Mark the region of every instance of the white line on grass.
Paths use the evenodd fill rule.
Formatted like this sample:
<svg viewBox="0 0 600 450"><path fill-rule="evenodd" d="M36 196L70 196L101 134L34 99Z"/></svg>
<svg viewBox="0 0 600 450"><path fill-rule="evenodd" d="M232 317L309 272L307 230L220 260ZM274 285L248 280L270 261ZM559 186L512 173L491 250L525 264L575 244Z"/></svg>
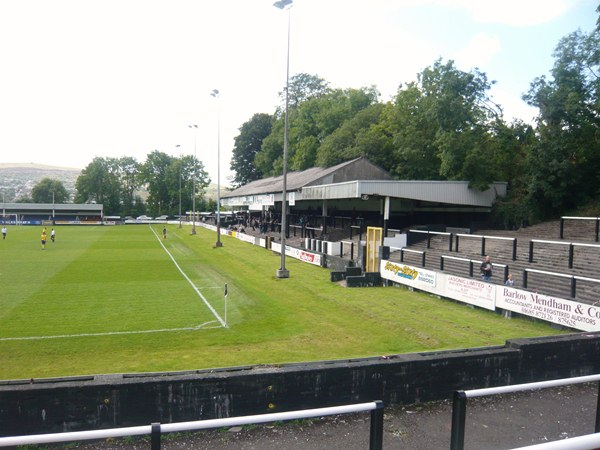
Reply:
<svg viewBox="0 0 600 450"><path fill-rule="evenodd" d="M15 341L38 340L65 338L94 337L103 336L128 335L137 334L160 333L167 332L192 331L202 329L208 329L223 328L220 326L205 327L205 326L218 321L210 321L193 327L174 328L164 329L132 331L109 332L87 333L60 335L39 336L17 337L0 338L0 341Z"/></svg>
<svg viewBox="0 0 600 450"><path fill-rule="evenodd" d="M168 255L179 271L182 275L188 282L210 310L218 321L219 321L224 328L227 328L227 324L225 322L218 314L202 294L198 288L194 284L187 275L180 267L177 262L168 250L164 245L159 236L154 229L150 226L151 231L153 232L162 247Z"/></svg>

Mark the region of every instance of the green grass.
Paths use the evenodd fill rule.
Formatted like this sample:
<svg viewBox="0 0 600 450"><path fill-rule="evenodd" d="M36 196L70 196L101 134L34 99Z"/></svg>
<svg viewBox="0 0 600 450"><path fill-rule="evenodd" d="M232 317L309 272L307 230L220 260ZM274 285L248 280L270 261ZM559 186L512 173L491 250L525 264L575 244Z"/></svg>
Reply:
<svg viewBox="0 0 600 450"><path fill-rule="evenodd" d="M159 239L148 225L110 227L57 227L57 243L49 242L43 252L39 246L40 227L9 227L7 240L0 242L0 281L0 379L11 379L110 373L187 370L253 364L277 364L289 362L350 358L503 344L506 339L557 334L549 325L522 319L506 320L497 314L400 288L345 288L329 281L329 271L288 258L285 263L291 274L290 279L277 279L275 274L280 262L279 255L225 236L223 248L213 248L216 238L215 233L198 227L198 235L192 236L188 227L169 226L168 240ZM229 328L217 327L219 322L170 259L161 242L220 317L224 318L223 286L227 282L229 291L227 318ZM48 337L64 336L50 339L10 340L5 338ZM150 330L171 330L149 333L130 333ZM155 226L154 230L159 236L163 226ZM192 329L204 323L204 328Z"/></svg>

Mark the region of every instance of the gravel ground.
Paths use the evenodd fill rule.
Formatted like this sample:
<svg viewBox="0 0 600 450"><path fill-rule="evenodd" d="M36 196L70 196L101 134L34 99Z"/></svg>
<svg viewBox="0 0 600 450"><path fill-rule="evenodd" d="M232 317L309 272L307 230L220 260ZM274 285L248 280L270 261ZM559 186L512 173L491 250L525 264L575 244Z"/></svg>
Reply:
<svg viewBox="0 0 600 450"><path fill-rule="evenodd" d="M467 421L465 437L465 450L488 450L517 448L540 443L593 433L598 399L598 385L590 383L497 396L469 399L467 407ZM307 450L360 450L369 448L370 413L359 413L283 423L238 427L225 430L205 431L163 436L161 448L167 450L218 450L229 449L262 450L300 449ZM385 409L384 420L384 449L438 450L450 448L452 401L442 401L415 405L390 407ZM145 450L150 448L149 438L127 439L53 446L52 449L60 448L82 450Z"/></svg>

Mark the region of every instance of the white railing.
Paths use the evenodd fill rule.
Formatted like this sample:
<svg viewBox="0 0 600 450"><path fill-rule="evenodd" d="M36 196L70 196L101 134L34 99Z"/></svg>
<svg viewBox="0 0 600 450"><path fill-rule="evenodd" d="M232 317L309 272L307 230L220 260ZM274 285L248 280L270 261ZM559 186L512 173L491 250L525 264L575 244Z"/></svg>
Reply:
<svg viewBox="0 0 600 450"><path fill-rule="evenodd" d="M108 429L23 436L0 437L0 447L4 447L90 440L132 436L151 435L151 450L160 450L161 433L191 431L279 421L310 418L342 414L371 411L370 450L381 450L383 437L383 404L380 400L372 402L313 409L258 415L254 415L230 418L195 421L166 424L154 423L150 425Z"/></svg>
<svg viewBox="0 0 600 450"><path fill-rule="evenodd" d="M530 390L556 387L591 382L596 382L600 381L600 374L554 380L513 385L462 391L455 391L454 396L452 414L451 441L450 450L464 450L464 445L467 398L472 398L493 395L497 395ZM569 446L560 446L557 441L554 446L543 447L535 446L525 448L530 449L537 449L568 450L576 449L587 450L596 448L596 446L585 446L581 447ZM594 432L598 433L600 424L600 398L597 402L595 428ZM590 439L591 440L581 439L587 445L591 442L600 443L600 440Z"/></svg>

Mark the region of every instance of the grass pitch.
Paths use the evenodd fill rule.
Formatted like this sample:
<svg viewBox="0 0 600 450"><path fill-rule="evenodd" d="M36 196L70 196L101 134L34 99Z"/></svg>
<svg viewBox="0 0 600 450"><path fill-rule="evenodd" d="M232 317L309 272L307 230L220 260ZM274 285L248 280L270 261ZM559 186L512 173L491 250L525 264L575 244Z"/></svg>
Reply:
<svg viewBox="0 0 600 450"><path fill-rule="evenodd" d="M329 271L288 258L285 263L291 274L289 280L274 277L281 256L223 235L223 248L214 248L216 233L200 228L194 237L187 226L168 225L168 239L162 239L162 225L130 225L126 226L58 227L56 243L48 242L44 251L39 243L41 227L9 227L7 239L0 242L0 379L34 378L73 375L187 370L251 364L270 364L327 359L337 359L504 344L505 339L548 335L560 333L549 325L522 319L507 320L493 313L399 288L345 288L329 281ZM222 291L228 285L227 305Z"/></svg>

